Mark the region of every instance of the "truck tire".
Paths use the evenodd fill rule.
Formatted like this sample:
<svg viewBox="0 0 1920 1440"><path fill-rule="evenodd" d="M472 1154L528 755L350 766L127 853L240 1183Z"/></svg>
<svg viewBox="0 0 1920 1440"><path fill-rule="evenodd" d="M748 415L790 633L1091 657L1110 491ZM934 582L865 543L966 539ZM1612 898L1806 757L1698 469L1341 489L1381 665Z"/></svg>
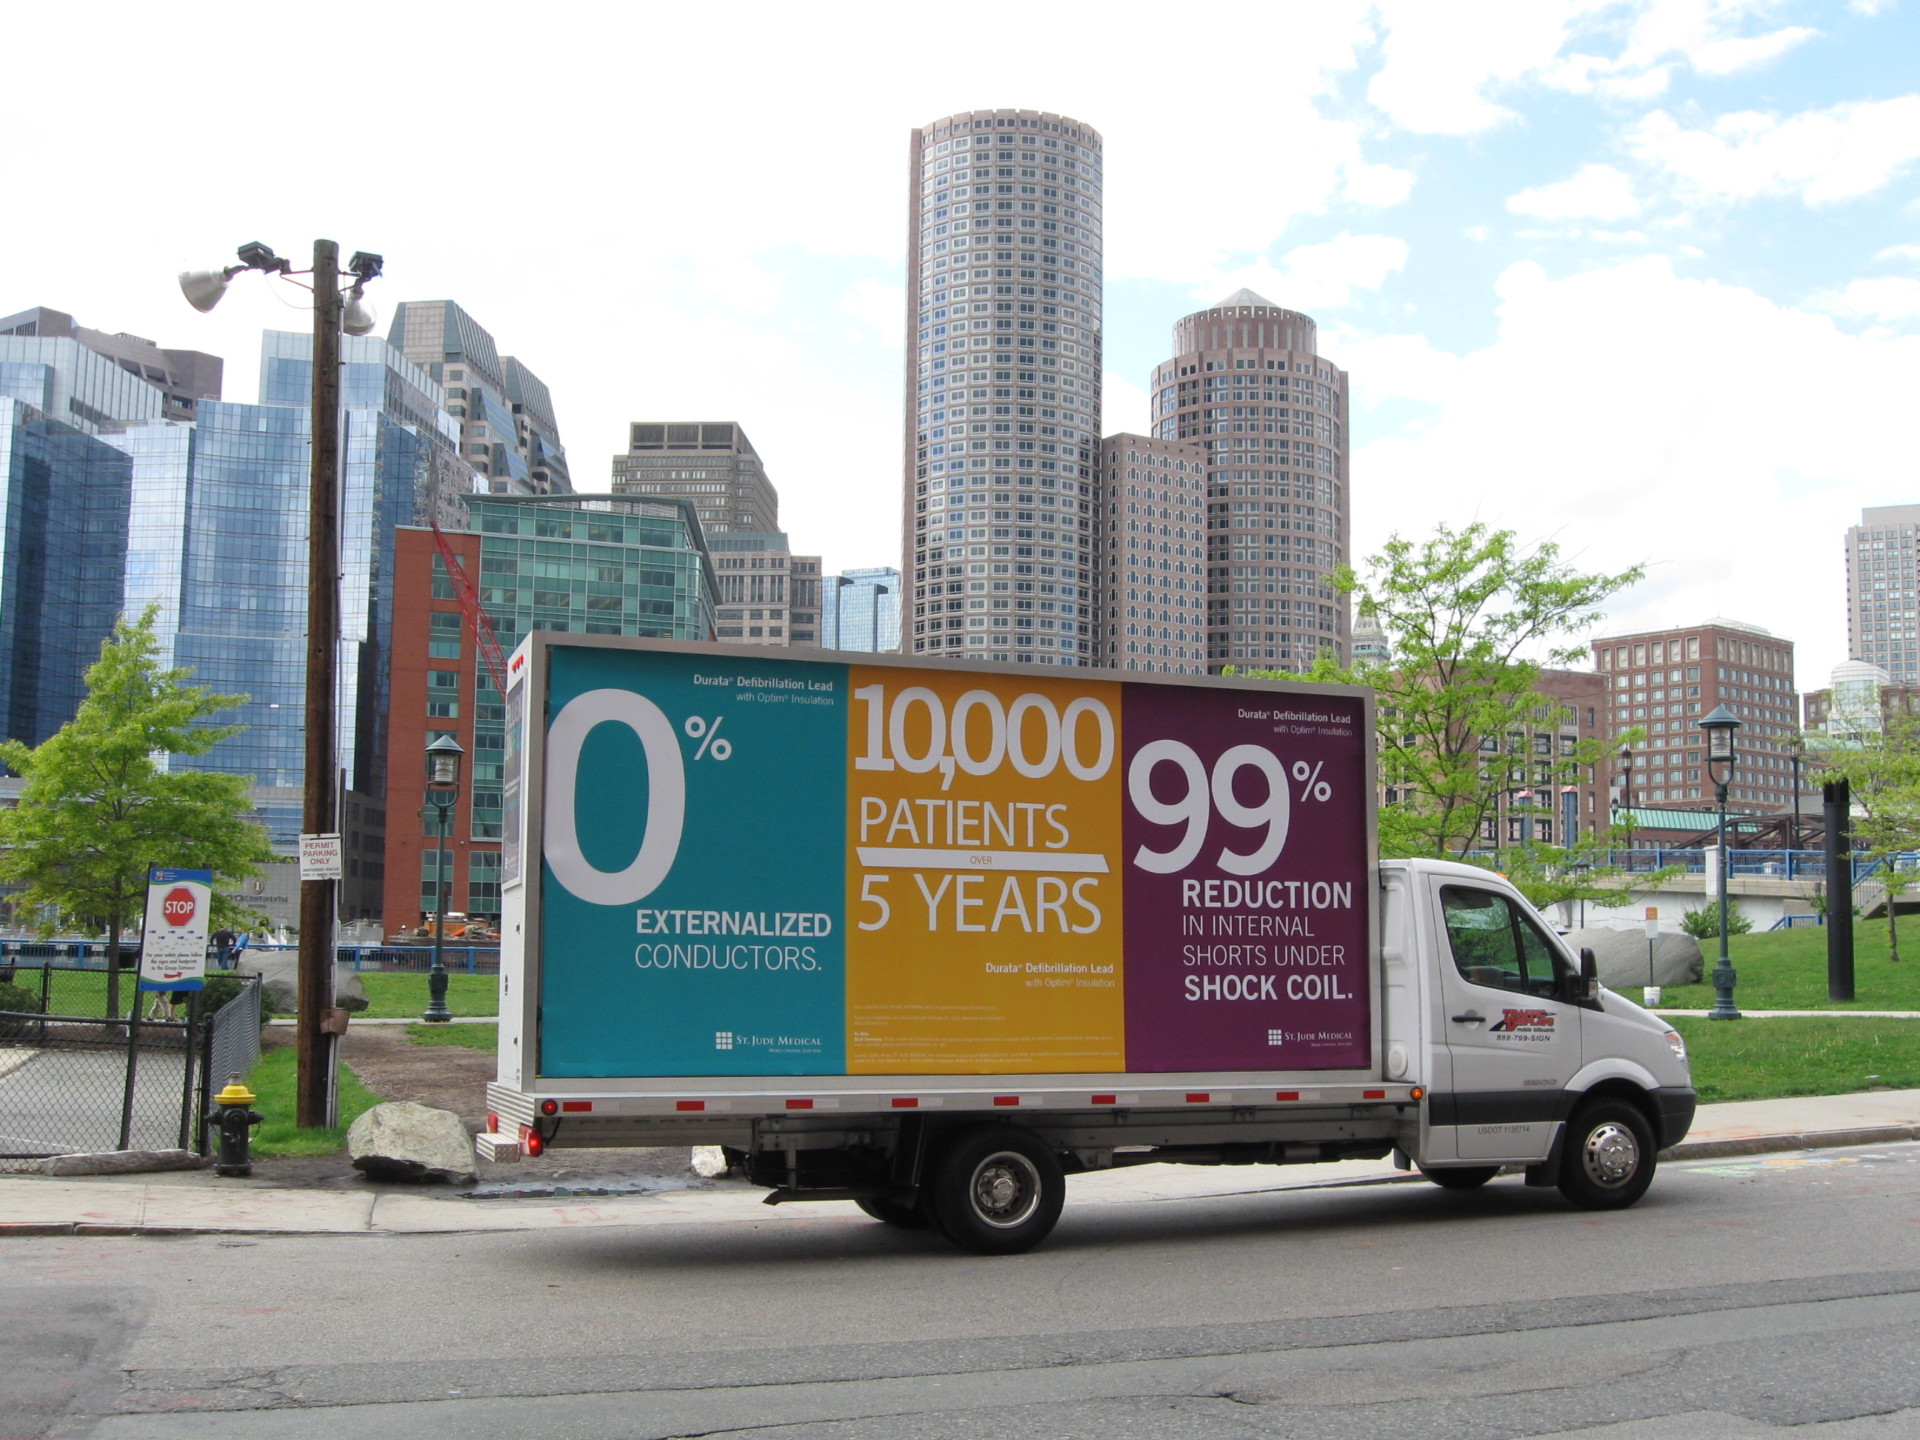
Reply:
<svg viewBox="0 0 1920 1440"><path fill-rule="evenodd" d="M1055 1226L1064 1201L1064 1174L1056 1154L1030 1131L1006 1125L984 1125L959 1132L946 1146L935 1165L927 1193L933 1222L959 1248L978 1254L1004 1255L1022 1252L1041 1242Z"/></svg>
<svg viewBox="0 0 1920 1440"><path fill-rule="evenodd" d="M931 1222L923 1209L918 1206L910 1206L883 1197L874 1196L855 1199L855 1204L867 1215L887 1225L904 1230L924 1230L930 1228Z"/></svg>
<svg viewBox="0 0 1920 1440"><path fill-rule="evenodd" d="M1622 1209L1638 1200L1651 1184L1657 1160L1651 1125L1638 1107L1618 1099L1599 1099L1581 1107L1568 1122L1563 1142L1558 1188L1566 1199L1584 1210Z"/></svg>
<svg viewBox="0 0 1920 1440"><path fill-rule="evenodd" d="M1432 1169L1422 1168L1423 1177L1444 1189L1459 1191L1476 1189L1492 1181L1499 1174L1500 1166L1472 1166L1468 1167L1437 1167Z"/></svg>

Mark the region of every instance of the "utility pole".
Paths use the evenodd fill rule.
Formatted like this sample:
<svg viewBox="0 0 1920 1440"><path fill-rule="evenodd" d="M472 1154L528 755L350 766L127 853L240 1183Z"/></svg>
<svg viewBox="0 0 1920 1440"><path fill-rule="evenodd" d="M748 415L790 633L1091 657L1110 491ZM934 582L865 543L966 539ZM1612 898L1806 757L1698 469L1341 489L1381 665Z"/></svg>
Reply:
<svg viewBox="0 0 1920 1440"><path fill-rule="evenodd" d="M339 628L339 411L341 311L338 244L323 238L314 242L311 449L308 567L308 626L305 689L305 735L302 832L315 835L336 833L335 767L336 675ZM299 1127L325 1127L327 1117L327 1066L321 1014L333 1006L334 954L334 881L302 880L301 891L296 1039L298 1074L296 1109Z"/></svg>

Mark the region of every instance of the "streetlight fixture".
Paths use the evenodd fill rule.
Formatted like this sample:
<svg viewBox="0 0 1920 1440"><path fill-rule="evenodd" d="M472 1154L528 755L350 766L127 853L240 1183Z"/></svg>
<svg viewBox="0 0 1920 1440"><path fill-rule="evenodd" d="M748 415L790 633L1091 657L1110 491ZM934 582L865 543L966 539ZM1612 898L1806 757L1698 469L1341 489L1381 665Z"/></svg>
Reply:
<svg viewBox="0 0 1920 1440"><path fill-rule="evenodd" d="M459 797L460 765L464 750L451 734L443 734L426 746L427 776L425 791L426 804L421 813L424 821L430 811L436 812L438 845L436 859L435 911L431 966L429 974L429 1002L421 1018L427 1023L447 1023L452 1017L446 1003L448 976L444 962L444 944L449 893L447 840L451 829L451 817Z"/></svg>
<svg viewBox="0 0 1920 1440"><path fill-rule="evenodd" d="M1624 744L1619 749L1619 759L1622 775L1622 810L1626 817L1626 849L1628 853L1628 870L1632 866L1631 856L1634 834L1631 783L1633 753L1630 745Z"/></svg>
<svg viewBox="0 0 1920 1440"><path fill-rule="evenodd" d="M383 272L382 256L356 251L346 267L354 280L344 300L340 292L339 246L332 240L314 241L312 268L303 273L260 241L238 247L238 264L212 270L182 272L178 280L187 301L203 314L216 307L235 275L253 269L300 285L299 274L309 275L313 306L308 572L308 617L302 831L314 835L337 834L335 686L340 621L339 468L340 335L371 332L376 318L364 299L364 286ZM302 1127L324 1127L328 1114L326 1044L320 1028L322 1012L332 1008L335 914L333 881L302 880L296 1026L296 1124Z"/></svg>
<svg viewBox="0 0 1920 1440"><path fill-rule="evenodd" d="M1707 767L1716 789L1719 910L1719 957L1712 975L1716 1000L1707 1018L1725 1020L1742 1018L1734 1002L1735 973L1729 960L1729 858L1726 835L1728 788L1736 770L1734 734L1743 724L1723 703L1696 724L1707 733Z"/></svg>

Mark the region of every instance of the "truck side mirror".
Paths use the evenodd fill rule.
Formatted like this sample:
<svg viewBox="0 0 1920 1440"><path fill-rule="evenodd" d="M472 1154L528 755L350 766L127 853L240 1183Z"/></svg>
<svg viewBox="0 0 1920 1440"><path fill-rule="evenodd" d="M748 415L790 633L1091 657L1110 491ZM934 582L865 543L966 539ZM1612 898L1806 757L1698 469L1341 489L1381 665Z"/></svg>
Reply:
<svg viewBox="0 0 1920 1440"><path fill-rule="evenodd" d="M1574 984L1574 999L1592 1001L1598 998L1600 987L1597 960L1594 950L1590 947L1582 947L1579 952L1580 968L1579 975Z"/></svg>

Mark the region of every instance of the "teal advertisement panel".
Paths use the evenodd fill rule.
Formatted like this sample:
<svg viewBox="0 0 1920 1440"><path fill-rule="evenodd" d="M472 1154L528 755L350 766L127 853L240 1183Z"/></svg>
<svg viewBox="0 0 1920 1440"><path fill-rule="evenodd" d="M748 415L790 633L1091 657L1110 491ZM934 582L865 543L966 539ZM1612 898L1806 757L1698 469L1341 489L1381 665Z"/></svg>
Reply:
<svg viewBox="0 0 1920 1440"><path fill-rule="evenodd" d="M559 647L550 652L544 827L540 1072L555 1076L843 1074L846 1060L844 894L847 668L836 664L782 662L748 653L702 654Z"/></svg>

